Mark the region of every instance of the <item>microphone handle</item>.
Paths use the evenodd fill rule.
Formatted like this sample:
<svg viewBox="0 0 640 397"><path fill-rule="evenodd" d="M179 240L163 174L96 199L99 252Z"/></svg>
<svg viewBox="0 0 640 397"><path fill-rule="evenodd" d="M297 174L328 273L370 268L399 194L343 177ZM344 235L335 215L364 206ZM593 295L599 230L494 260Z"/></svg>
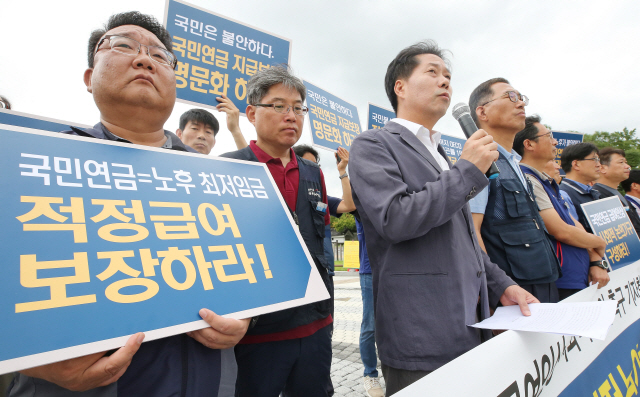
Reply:
<svg viewBox="0 0 640 397"><path fill-rule="evenodd" d="M473 133L475 133L478 129L474 122L472 118L469 114L463 114L458 120L463 131L466 137L470 138ZM500 171L495 162L492 162L491 166L485 174L488 179L494 179L498 177Z"/></svg>

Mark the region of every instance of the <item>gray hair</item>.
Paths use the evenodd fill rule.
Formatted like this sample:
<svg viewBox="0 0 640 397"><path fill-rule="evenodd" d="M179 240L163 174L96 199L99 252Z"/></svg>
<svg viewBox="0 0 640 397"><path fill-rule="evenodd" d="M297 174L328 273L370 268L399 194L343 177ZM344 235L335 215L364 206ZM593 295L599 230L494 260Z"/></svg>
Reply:
<svg viewBox="0 0 640 397"><path fill-rule="evenodd" d="M271 87L278 84L283 84L284 88L295 89L300 95L303 103L306 97L306 89L302 81L291 73L287 66L275 66L258 71L248 82L248 89L247 100L250 105L256 105L264 98Z"/></svg>

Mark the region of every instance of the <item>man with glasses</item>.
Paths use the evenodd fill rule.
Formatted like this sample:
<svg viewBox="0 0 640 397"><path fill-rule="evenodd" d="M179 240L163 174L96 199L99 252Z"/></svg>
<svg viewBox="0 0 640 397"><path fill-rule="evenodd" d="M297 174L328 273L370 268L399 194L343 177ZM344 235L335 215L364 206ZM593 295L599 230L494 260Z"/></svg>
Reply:
<svg viewBox="0 0 640 397"><path fill-rule="evenodd" d="M555 282L561 274L560 267L543 220L535 203L533 188L524 175L518 164L520 157L513 149L514 138L525 126L525 107L528 103L528 98L514 89L506 79L494 78L481 84L472 92L469 102L472 116L477 125L491 135L498 145L499 157L496 163L500 171L499 176L490 180L489 186L470 201L471 210L477 236L480 244L491 259L517 283L544 303L554 303L558 301L558 292ZM546 156L550 156L554 148L548 135L545 140L548 144Z"/></svg>
<svg viewBox="0 0 640 397"><path fill-rule="evenodd" d="M600 163L599 152L597 148L594 144L587 142L580 143L568 146L563 150L561 157L561 166L566 175L560 188L564 196L573 207L577 215L577 219L580 223L589 233L593 233L586 217L582 209L581 204L586 203L600 199L600 192L592 188L591 184L600 178L600 172L601 168Z"/></svg>
<svg viewBox="0 0 640 397"><path fill-rule="evenodd" d="M562 276L556 282L560 301L589 286L589 282L598 282L598 288L604 287L609 281L607 270L597 266L590 266L590 262L601 263L606 245L605 241L600 237L586 232L580 223L570 215L569 206L562 197L558 185L554 179L545 171L555 158L557 142L548 128L542 124L539 116L535 115L525 118L525 128L515 136L513 148L522 158L520 166L532 186L539 212L551 236L551 240L562 269Z"/></svg>
<svg viewBox="0 0 640 397"><path fill-rule="evenodd" d="M71 396L70 390L77 391L73 396L96 397L137 396L175 396L198 397L204 394L217 396L220 380L220 349L233 347L246 332L251 319L241 320L223 318L206 309L202 309L199 314L211 327L142 344L145 334L138 333L130 337L124 347L111 352L98 353L26 370L17 373L9 390L9 396ZM196 152L180 141L176 135L162 129L175 104L176 87L174 70L176 59L171 52L171 37L164 27L152 17L135 12L113 15L104 28L93 32L89 41L88 52L89 67L84 74L84 81L100 112L100 122L88 130L75 129L66 133L101 139L183 151Z"/></svg>
<svg viewBox="0 0 640 397"><path fill-rule="evenodd" d="M333 292L333 286L324 252L323 241L325 233L325 225L329 224L329 215L324 177L317 163L296 156L292 148L299 139L303 129L304 117L309 110L303 105L307 90L300 80L283 67L272 67L258 72L248 81L246 116L255 127L258 139L251 141L248 147L221 156L237 159L265 163L291 212L314 262L328 290ZM292 396L325 397L331 394L330 368L332 351L331 340L333 297L332 293L330 299L260 316L235 349L238 366L238 378L236 384L236 397L259 397Z"/></svg>
<svg viewBox="0 0 640 397"><path fill-rule="evenodd" d="M599 154L601 166L600 176L593 188L600 193L600 198L606 198L614 196L619 198L636 232L640 235L640 219L635 207L617 190L620 183L629 178L631 168L627 162L624 150L610 147L599 150Z"/></svg>

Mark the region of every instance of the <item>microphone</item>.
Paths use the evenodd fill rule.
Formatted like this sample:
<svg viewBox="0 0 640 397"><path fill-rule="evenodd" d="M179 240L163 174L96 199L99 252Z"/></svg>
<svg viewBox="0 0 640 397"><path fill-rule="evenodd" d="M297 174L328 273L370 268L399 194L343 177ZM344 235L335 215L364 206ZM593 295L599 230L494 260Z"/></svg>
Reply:
<svg viewBox="0 0 640 397"><path fill-rule="evenodd" d="M458 121L466 137L470 138L478 129L475 123L470 114L470 110L468 105L464 103L459 103L453 107L452 113L453 117ZM485 174L488 179L494 179L498 177L500 170L493 161L489 169Z"/></svg>

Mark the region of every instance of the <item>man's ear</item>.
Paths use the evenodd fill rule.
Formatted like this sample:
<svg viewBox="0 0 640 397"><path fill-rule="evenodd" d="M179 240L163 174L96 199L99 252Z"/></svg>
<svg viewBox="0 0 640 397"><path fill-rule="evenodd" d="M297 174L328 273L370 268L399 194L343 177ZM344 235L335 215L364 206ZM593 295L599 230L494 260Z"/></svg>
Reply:
<svg viewBox="0 0 640 397"><path fill-rule="evenodd" d="M394 85L394 91L397 97L400 98L404 98L405 87L404 80L400 79L396 81Z"/></svg>
<svg viewBox="0 0 640 397"><path fill-rule="evenodd" d="M248 120L255 126L255 117L256 107L252 106L253 105L248 105L245 112Z"/></svg>
<svg viewBox="0 0 640 397"><path fill-rule="evenodd" d="M176 132L176 136L177 134L178 138L182 139L182 131L181 129L177 129Z"/></svg>
<svg viewBox="0 0 640 397"><path fill-rule="evenodd" d="M477 118L480 121L487 121L488 119L488 117L485 111L485 110L484 106L478 106L475 110ZM483 128L479 126L478 126L478 128Z"/></svg>
<svg viewBox="0 0 640 397"><path fill-rule="evenodd" d="M85 70L83 78L88 92L92 93L92 78L93 68L89 68Z"/></svg>

